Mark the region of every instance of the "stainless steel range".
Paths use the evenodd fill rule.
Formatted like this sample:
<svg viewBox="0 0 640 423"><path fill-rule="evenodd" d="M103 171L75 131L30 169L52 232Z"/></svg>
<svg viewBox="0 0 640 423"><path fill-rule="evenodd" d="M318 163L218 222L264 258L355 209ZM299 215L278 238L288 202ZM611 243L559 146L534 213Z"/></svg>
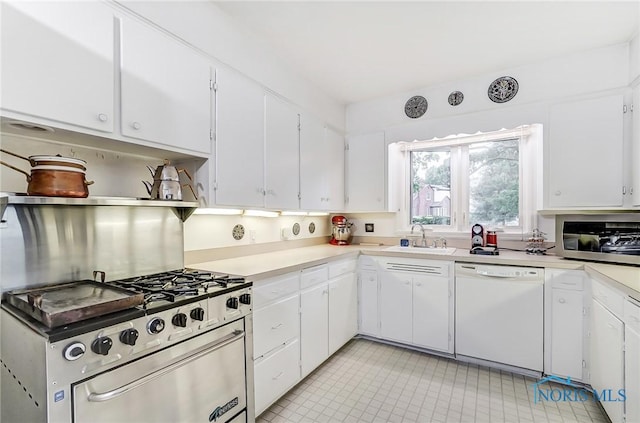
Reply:
<svg viewBox="0 0 640 423"><path fill-rule="evenodd" d="M4 292L1 313L1 419L3 423L24 422L106 423L125 422L235 422L254 422L252 311L252 283L240 277L182 268L109 280L110 272L93 272L94 280L80 280L39 284L33 282L33 274L41 275L40 271L18 275L17 279L29 281L26 285ZM38 215L31 222L55 220L66 213L58 209L53 212L34 207L27 212L18 210L17 215ZM145 235L149 228L142 221L128 227L134 237ZM144 212L147 221L150 215L167 218L161 209ZM109 221L107 217L103 222L89 223L103 232ZM7 224L12 224L13 213L6 213ZM52 244L63 245L71 240L57 240ZM33 246L26 242L25 251L33 251ZM31 237L35 228L25 226ZM62 275L52 275L52 280L59 280ZM132 272L119 269L116 274ZM83 224L75 219L76 228ZM52 231L60 236L64 231ZM106 258L105 251L97 254ZM168 262L179 260L172 256ZM96 215L87 208L86 213Z"/></svg>

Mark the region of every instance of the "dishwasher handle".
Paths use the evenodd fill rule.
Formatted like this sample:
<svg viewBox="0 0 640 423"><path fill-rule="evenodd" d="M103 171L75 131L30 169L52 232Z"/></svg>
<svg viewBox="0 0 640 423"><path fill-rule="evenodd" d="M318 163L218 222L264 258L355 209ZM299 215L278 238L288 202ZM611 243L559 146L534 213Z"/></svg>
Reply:
<svg viewBox="0 0 640 423"><path fill-rule="evenodd" d="M102 393L90 393L88 396L88 401L93 402L102 402L114 399L153 380L179 368L208 354L214 351L224 347L236 341L245 337L245 332L240 330L235 330L230 334L225 336L214 344L188 357L138 379L113 390Z"/></svg>

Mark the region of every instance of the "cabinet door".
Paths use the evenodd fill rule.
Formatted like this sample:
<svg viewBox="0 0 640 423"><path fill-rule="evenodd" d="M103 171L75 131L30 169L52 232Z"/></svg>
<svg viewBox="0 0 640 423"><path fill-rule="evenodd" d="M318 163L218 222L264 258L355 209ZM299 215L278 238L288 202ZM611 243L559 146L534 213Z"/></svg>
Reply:
<svg viewBox="0 0 640 423"><path fill-rule="evenodd" d="M627 325L625 328L625 392L627 400L626 403L626 422L640 422L640 334Z"/></svg>
<svg viewBox="0 0 640 423"><path fill-rule="evenodd" d="M300 119L301 123L300 136L300 176L301 208L304 210L325 210L327 204L326 199L328 196L328 185L326 176L328 165L326 158L327 156L324 143L324 127L322 122L309 115L301 115Z"/></svg>
<svg viewBox="0 0 640 423"><path fill-rule="evenodd" d="M565 377L569 376L573 379L583 380L583 369L582 365L583 359L583 295L581 291L557 289L552 289L551 342L551 372L556 375Z"/></svg>
<svg viewBox="0 0 640 423"><path fill-rule="evenodd" d="M205 58L191 49L166 35L131 18L123 18L122 23L121 81L122 111L122 135L176 148L208 154L211 150L211 67Z"/></svg>
<svg viewBox="0 0 640 423"><path fill-rule="evenodd" d="M114 131L114 16L111 9L101 2L55 2L3 1L0 5L1 24L0 45L2 68L0 106L4 110L107 132Z"/></svg>
<svg viewBox="0 0 640 423"><path fill-rule="evenodd" d="M224 69L216 69L217 88L216 93L216 184L216 203L220 205L235 206L264 207L264 93L261 87L232 70Z"/></svg>
<svg viewBox="0 0 640 423"><path fill-rule="evenodd" d="M555 105L551 107L548 152L548 206L555 207L623 206L623 166L619 165L623 160L623 95L605 97Z"/></svg>
<svg viewBox="0 0 640 423"><path fill-rule="evenodd" d="M348 273L334 279L329 282L329 354L332 354L336 351L357 334L357 282L355 273Z"/></svg>
<svg viewBox="0 0 640 423"><path fill-rule="evenodd" d="M289 210L294 210L299 208L299 115L293 107L267 93L265 100L265 150L266 158L265 187L266 191L265 200L265 207Z"/></svg>
<svg viewBox="0 0 640 423"><path fill-rule="evenodd" d="M328 182L328 189L326 197L324 210L339 211L344 209L344 156L345 150L344 137L330 128L325 128L325 142L326 148L324 161L326 165L325 176Z"/></svg>
<svg viewBox="0 0 640 423"><path fill-rule="evenodd" d="M359 290L360 299L359 304L359 329L360 333L379 337L378 322L378 281L377 272L373 271L361 271L359 278L360 289Z"/></svg>
<svg viewBox="0 0 640 423"><path fill-rule="evenodd" d="M346 208L350 211L385 211L385 156L384 131L371 134L349 137L346 155Z"/></svg>
<svg viewBox="0 0 640 423"><path fill-rule="evenodd" d="M449 295L450 287L450 282L448 278L442 277L413 277L413 344L437 350L448 351L451 331L450 312L450 299Z"/></svg>
<svg viewBox="0 0 640 423"><path fill-rule="evenodd" d="M412 343L412 280L411 276L404 274L388 272L382 272L380 275L380 294L381 298L380 305L380 333L382 338L408 343Z"/></svg>
<svg viewBox="0 0 640 423"><path fill-rule="evenodd" d="M301 369L303 377L310 373L328 357L328 283L323 283L310 289L301 292L301 335L300 339L301 343Z"/></svg>
<svg viewBox="0 0 640 423"><path fill-rule="evenodd" d="M620 320L597 301L592 301L591 347L590 380L593 389L601 393L605 390L611 390L614 396L624 386L624 355L623 351L624 341L624 325ZM602 401L601 403L610 419L614 423L622 422L624 402Z"/></svg>

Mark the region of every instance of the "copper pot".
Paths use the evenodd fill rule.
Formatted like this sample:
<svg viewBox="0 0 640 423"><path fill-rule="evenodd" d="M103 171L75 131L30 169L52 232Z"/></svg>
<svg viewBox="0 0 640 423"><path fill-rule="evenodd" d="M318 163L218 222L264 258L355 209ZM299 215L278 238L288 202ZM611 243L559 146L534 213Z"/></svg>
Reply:
<svg viewBox="0 0 640 423"><path fill-rule="evenodd" d="M85 198L89 195L88 188L94 181L86 181L86 162L81 159L58 156L31 156L28 158L0 149L0 151L28 161L32 167L30 174L18 168L1 161L0 164L4 165L25 175L28 183L27 194L33 196L68 197Z"/></svg>

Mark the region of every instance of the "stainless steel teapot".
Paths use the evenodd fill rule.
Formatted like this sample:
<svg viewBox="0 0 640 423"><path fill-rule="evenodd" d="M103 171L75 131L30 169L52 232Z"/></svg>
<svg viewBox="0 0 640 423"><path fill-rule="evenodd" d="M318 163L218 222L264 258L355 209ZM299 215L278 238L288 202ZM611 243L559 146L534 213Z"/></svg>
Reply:
<svg viewBox="0 0 640 423"><path fill-rule="evenodd" d="M153 178L153 183L146 181L142 181L146 188L152 200L182 200L182 187L189 187L195 199L197 200L197 196L191 184L181 184L179 174L183 173L188 177L190 182L194 181L186 169L180 168L170 165L169 160L164 160L164 164L156 167L146 166Z"/></svg>

